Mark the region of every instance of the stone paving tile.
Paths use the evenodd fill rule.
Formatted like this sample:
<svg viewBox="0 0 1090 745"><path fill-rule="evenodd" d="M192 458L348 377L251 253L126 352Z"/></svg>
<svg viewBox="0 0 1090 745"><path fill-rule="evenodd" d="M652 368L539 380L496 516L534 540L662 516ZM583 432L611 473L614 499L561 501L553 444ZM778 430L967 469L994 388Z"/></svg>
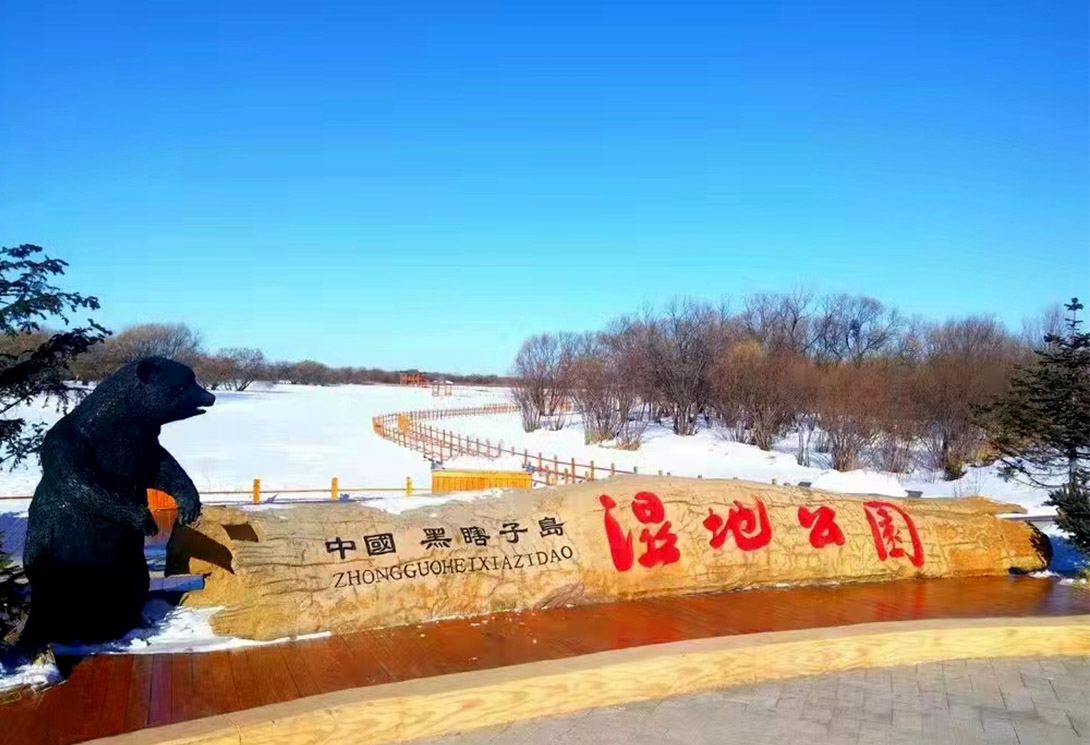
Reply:
<svg viewBox="0 0 1090 745"><path fill-rule="evenodd" d="M1024 745L1090 745L1090 658L1054 657L993 660L962 660L807 677L601 709L468 732L432 740L417 740L415 745L971 745L978 743Z"/></svg>

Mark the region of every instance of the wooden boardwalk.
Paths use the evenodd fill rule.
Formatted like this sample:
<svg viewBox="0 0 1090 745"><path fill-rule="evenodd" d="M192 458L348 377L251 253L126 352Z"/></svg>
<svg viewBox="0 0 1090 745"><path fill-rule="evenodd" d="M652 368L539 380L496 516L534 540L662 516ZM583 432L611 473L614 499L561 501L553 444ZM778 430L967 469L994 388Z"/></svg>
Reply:
<svg viewBox="0 0 1090 745"><path fill-rule="evenodd" d="M1090 612L1090 592L1036 578L1002 577L766 590L664 598L458 620L317 639L203 653L93 656L78 662L66 683L0 705L0 744L64 744L351 688L688 639L887 621L930 619L1075 615Z"/></svg>

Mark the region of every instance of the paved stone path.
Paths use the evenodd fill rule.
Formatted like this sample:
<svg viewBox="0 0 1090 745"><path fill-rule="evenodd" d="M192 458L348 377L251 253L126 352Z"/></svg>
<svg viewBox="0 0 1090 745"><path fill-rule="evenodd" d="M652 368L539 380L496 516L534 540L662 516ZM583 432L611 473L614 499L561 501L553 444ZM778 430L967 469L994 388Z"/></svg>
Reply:
<svg viewBox="0 0 1090 745"><path fill-rule="evenodd" d="M971 743L1005 743L1090 744L1090 658L1056 657L955 661L799 678L539 720L413 743L419 745L600 745L704 744L863 745L967 745Z"/></svg>

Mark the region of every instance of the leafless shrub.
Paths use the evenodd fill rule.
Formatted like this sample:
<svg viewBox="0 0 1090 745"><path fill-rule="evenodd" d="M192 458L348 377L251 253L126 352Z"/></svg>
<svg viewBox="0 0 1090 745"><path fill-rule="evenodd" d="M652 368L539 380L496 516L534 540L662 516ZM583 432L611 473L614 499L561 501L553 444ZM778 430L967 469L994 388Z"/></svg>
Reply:
<svg viewBox="0 0 1090 745"><path fill-rule="evenodd" d="M878 421L875 412L881 400L880 376L869 366L834 366L825 370L822 375L817 403L819 425L828 442L832 468L839 471L855 470L860 467L863 453L871 446L879 432Z"/></svg>
<svg viewBox="0 0 1090 745"><path fill-rule="evenodd" d="M618 428L618 412L616 406L614 369L612 371L607 349L599 334L587 333L577 341L572 367L572 398L576 408L582 419L585 443L592 444L612 439Z"/></svg>
<svg viewBox="0 0 1090 745"><path fill-rule="evenodd" d="M541 427L541 409L539 403L535 400L530 388L519 379L512 385L511 392L512 398L519 412L523 429L527 432L535 431Z"/></svg>
<svg viewBox="0 0 1090 745"><path fill-rule="evenodd" d="M152 356L166 357L183 363L192 365L201 352L200 334L186 325L179 323L162 324L154 323L130 327L107 340L104 345L108 354L120 364Z"/></svg>
<svg viewBox="0 0 1090 745"><path fill-rule="evenodd" d="M230 385L235 391L244 391L257 380L261 378L265 373L266 364L264 355L260 349L239 347L220 349L218 357L227 361L231 376Z"/></svg>
<svg viewBox="0 0 1090 745"><path fill-rule="evenodd" d="M880 398L876 409L879 431L874 452L875 464L879 469L895 473L907 473L913 469L915 449L923 434L923 424L920 412L918 393L919 379L918 370L890 359L884 364L876 365L873 371L881 377L879 390Z"/></svg>
<svg viewBox="0 0 1090 745"><path fill-rule="evenodd" d="M726 420L732 420L735 436L768 451L795 416L797 402L792 399L792 391L789 384L794 357L793 353L783 348L768 350L756 341L735 343L721 355L713 372L712 385L713 404Z"/></svg>
<svg viewBox="0 0 1090 745"><path fill-rule="evenodd" d="M801 288L786 294L770 294L760 293L749 296L743 301L743 310L738 319L747 336L759 342L768 350L785 350L801 355L807 354L815 343L815 325L812 317L814 296L811 291Z"/></svg>
<svg viewBox="0 0 1090 745"><path fill-rule="evenodd" d="M983 432L974 419L974 407L1005 391L1014 365L1020 357L1020 350L1008 332L993 319L984 317L970 317L962 320L948 322L931 330L927 338L927 357L920 370L920 382L915 397L921 409L927 448L931 456L931 467L942 469L948 479L957 479L964 473L965 465L973 461L983 439Z"/></svg>
<svg viewBox="0 0 1090 745"><path fill-rule="evenodd" d="M668 305L664 314L649 330L649 360L656 391L672 416L674 433L681 435L693 435L697 430L698 416L709 398L711 373L723 342L722 314L707 305L688 301L674 301Z"/></svg>
<svg viewBox="0 0 1090 745"><path fill-rule="evenodd" d="M631 343L633 338L622 331L613 333L585 334L576 341L572 367L572 398L583 422L585 441L589 444L615 439L620 447L635 449L639 446L645 426L639 401L639 382L633 378L640 360Z"/></svg>
<svg viewBox="0 0 1090 745"><path fill-rule="evenodd" d="M896 309L888 308L872 297L841 295L827 296L822 302L821 309L815 320L815 348L820 358L827 361L860 363L866 358L879 355L887 351L894 342L904 321Z"/></svg>
<svg viewBox="0 0 1090 745"><path fill-rule="evenodd" d="M635 415L632 415L623 419L614 439L618 448L625 450L637 450L640 446L646 429L647 423L643 418Z"/></svg>
<svg viewBox="0 0 1090 745"><path fill-rule="evenodd" d="M1056 303L1046 308L1035 316L1023 320L1021 332L1018 339L1027 350L1040 349L1044 347L1044 338L1049 337L1062 336L1065 328L1065 312L1062 304Z"/></svg>
<svg viewBox="0 0 1090 745"><path fill-rule="evenodd" d="M933 452L932 464L956 479L966 465L986 457L973 408L1004 390L1013 364L1032 354L1028 342L1020 342L991 319L967 318L936 326L903 316L871 297L840 294L818 298L802 289L788 294L757 294L743 300L742 312L734 316L703 303L677 299L660 312L647 311L615 321L604 333L588 335L595 345L592 353L580 352L568 368L575 387L539 382L534 390L535 370L564 368L559 365L525 363L564 359L562 334L527 340L516 367L526 370L523 398L542 412L550 411L546 390L572 390L588 441L631 439L624 430L670 420L677 435L694 434L702 417L713 416L731 437L767 448L794 426L798 439L796 460L808 466L812 451L829 452L835 468L857 468L868 458L877 467L896 472L911 471L920 448ZM1059 321L1057 313L1047 313L1025 325L1034 341Z"/></svg>
<svg viewBox="0 0 1090 745"><path fill-rule="evenodd" d="M512 395L520 410L525 412L522 418L524 428L529 431L539 428L545 417L554 417L552 427L558 429L563 427L563 421L557 426L558 416L570 392L573 337L568 334L541 334L529 337L521 346L511 371L516 380L512 389Z"/></svg>
<svg viewBox="0 0 1090 745"><path fill-rule="evenodd" d="M234 373L231 361L219 356L201 356L196 361L193 369L199 382L210 390L218 390L228 388L233 380Z"/></svg>

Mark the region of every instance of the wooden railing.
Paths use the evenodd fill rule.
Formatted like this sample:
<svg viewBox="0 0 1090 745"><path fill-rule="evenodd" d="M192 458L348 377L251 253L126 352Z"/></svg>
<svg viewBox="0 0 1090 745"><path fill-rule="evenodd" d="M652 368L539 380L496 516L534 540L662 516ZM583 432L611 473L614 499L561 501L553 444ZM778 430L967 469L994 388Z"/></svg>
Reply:
<svg viewBox="0 0 1090 745"><path fill-rule="evenodd" d="M479 407L447 409L429 409L391 413L373 417L373 430L380 436L403 447L420 452L434 464L441 465L447 460L460 456L469 456L496 459L508 455L522 459L522 468L531 472L534 483L550 485L562 483L581 483L619 474L637 474L638 470L635 466L630 470L619 468L613 463L601 465L592 460L588 463L578 463L575 458L561 458L555 454L549 457L540 452L532 453L527 449L518 450L504 446L501 440L495 443L490 440L439 428L424 422L445 418L518 413L518 407L513 404L494 404Z"/></svg>

